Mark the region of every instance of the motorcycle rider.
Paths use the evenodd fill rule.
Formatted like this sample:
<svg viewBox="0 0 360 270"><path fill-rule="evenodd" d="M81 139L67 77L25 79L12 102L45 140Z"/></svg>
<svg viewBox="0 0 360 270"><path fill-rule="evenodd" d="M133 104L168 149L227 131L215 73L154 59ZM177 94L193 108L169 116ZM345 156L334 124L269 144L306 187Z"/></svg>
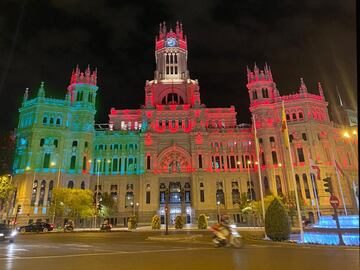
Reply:
<svg viewBox="0 0 360 270"><path fill-rule="evenodd" d="M219 225L220 225L222 229L221 229L224 236L228 244L230 239L231 234L230 221L230 217L227 215L222 215L220 219L220 221Z"/></svg>

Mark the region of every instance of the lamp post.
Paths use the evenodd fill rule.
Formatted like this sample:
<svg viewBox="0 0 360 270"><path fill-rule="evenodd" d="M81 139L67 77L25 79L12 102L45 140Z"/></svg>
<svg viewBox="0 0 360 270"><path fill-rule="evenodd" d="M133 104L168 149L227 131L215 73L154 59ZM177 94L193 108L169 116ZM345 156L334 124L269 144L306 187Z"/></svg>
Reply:
<svg viewBox="0 0 360 270"><path fill-rule="evenodd" d="M98 208L99 202L99 184L100 172L99 167L100 169L100 164L101 160L99 158L97 161L96 167L97 165L97 179L96 190L95 188L96 192L96 203L95 208L96 206L95 211L95 220L94 225L95 223L95 229L97 226Z"/></svg>
<svg viewBox="0 0 360 270"><path fill-rule="evenodd" d="M250 166L251 162L249 159L247 162L247 167L248 177L249 185L250 197L251 201L253 200L252 195L252 184L250 174Z"/></svg>

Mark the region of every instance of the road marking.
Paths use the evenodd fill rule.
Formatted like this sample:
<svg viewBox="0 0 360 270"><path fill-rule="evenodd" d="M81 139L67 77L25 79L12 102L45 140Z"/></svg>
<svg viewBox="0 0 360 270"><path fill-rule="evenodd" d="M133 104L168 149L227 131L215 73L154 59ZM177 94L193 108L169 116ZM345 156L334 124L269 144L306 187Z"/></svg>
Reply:
<svg viewBox="0 0 360 270"><path fill-rule="evenodd" d="M0 261L9 260L23 260L44 259L65 258L79 257L94 256L116 255L129 254L150 253L168 252L189 251L203 250L207 250L211 249L214 250L214 248L183 248L181 249L174 249L150 250L128 251L118 251L114 252L98 253L90 253L76 254L60 255L38 256L33 256L19 257L13 256L4 258L0 258Z"/></svg>

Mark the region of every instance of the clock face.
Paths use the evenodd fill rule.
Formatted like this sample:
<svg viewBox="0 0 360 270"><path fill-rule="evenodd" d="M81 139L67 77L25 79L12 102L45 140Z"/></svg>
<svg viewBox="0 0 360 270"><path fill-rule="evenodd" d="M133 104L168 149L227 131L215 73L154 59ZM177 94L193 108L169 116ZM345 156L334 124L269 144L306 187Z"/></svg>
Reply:
<svg viewBox="0 0 360 270"><path fill-rule="evenodd" d="M166 46L170 47L174 47L176 44L176 39L174 38L170 38L166 39Z"/></svg>

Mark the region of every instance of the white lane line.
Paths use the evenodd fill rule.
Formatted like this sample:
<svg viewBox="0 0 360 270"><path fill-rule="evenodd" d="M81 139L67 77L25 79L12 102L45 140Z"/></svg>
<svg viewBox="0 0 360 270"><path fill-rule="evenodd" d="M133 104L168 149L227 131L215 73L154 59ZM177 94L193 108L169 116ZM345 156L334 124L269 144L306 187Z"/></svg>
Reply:
<svg viewBox="0 0 360 270"><path fill-rule="evenodd" d="M9 260L23 260L44 259L65 258L79 257L94 256L116 255L129 254L149 253L170 252L188 251L205 250L211 249L214 250L214 248L185 248L181 249L174 249L168 250L170 249L158 250L150 250L128 251L121 251L102 253L89 253L77 254L59 255L39 256L35 256L17 257L13 256L5 258L0 258L0 261Z"/></svg>

